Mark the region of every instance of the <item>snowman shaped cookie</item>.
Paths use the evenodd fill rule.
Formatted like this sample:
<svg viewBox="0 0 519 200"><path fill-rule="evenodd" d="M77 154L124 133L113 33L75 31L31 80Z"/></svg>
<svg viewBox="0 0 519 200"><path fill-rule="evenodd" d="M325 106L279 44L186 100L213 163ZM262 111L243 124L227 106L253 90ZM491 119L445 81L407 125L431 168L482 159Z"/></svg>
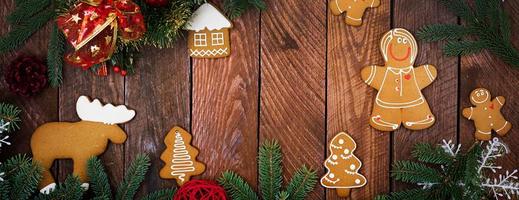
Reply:
<svg viewBox="0 0 519 200"><path fill-rule="evenodd" d="M413 130L420 130L428 128L434 124L435 119L424 96L421 91L435 80L437 76L437 72L435 67L431 65L423 65L416 68L413 66L418 52L418 45L413 35L407 30L400 28L395 28L386 33L382 38L380 46L385 62L385 66L369 66L362 69L361 74L363 80L372 87L378 90L370 119L370 125L378 130L385 131L393 131L398 129L402 123L407 128Z"/></svg>
<svg viewBox="0 0 519 200"><path fill-rule="evenodd" d="M506 135L512 126L504 117L501 112L501 109L505 102L505 98L501 96L496 97L495 99L491 100L491 96L490 92L486 89L482 88L478 88L471 92L470 100L474 107L465 108L462 113L464 117L470 120L473 120L476 128L475 135L476 139L481 140L487 141L491 139L491 134L493 129L500 137Z"/></svg>

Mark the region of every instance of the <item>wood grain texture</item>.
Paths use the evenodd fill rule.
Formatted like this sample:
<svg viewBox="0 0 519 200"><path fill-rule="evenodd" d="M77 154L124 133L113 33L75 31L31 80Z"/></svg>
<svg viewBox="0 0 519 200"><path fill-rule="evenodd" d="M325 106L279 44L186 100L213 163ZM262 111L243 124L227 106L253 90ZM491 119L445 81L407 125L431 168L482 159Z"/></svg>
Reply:
<svg viewBox="0 0 519 200"><path fill-rule="evenodd" d="M12 133L8 141L13 144L10 146L2 145L1 149L0 160L4 160L19 153L31 153L30 144L30 139L35 129L40 125L46 122L59 120L57 110L58 90L50 88L46 89L37 96L28 98L19 96L8 91L8 87L4 79L4 70L11 62L19 56L24 55L35 56L43 61L45 60L48 41L47 39L50 35L51 26L47 26L38 31L18 50L8 53L0 55L0 102L10 103L15 105L23 111L20 115L22 121L20 130ZM5 0L0 8L0 35L3 36L9 32L11 28L6 18L14 9L15 5L13 0Z"/></svg>
<svg viewBox="0 0 519 200"><path fill-rule="evenodd" d="M125 147L125 164L127 169L137 155L144 153L150 156L152 165L140 191L140 195L157 190L159 188L165 188L175 186L175 180L164 180L159 177L159 171L165 164L160 160L160 156L165 149L164 139L167 133L175 126L185 127L188 131L190 127L190 90L191 86L190 77L190 60L187 52L186 41L183 39L178 41L174 47L167 49L160 49L149 47L144 48L141 57L136 64L139 68L138 74L126 77L125 98L128 106L138 111L134 122L127 124L128 138Z"/></svg>
<svg viewBox="0 0 519 200"><path fill-rule="evenodd" d="M282 147L284 155L284 176L287 181L296 169L305 164L313 169L317 170L318 174L322 174L325 148L325 108L326 40L326 0L314 1L284 0L286 1L269 0L267 4L269 8L266 12L262 13L261 34L261 86L260 141L275 139L279 141ZM308 199L319 199L324 197L323 188L317 187Z"/></svg>
<svg viewBox="0 0 519 200"><path fill-rule="evenodd" d="M193 76L192 125L193 144L199 148L200 152L198 160L205 163L208 167L203 175L196 178L215 179L219 177L223 171L232 170L244 177L247 182L254 186L257 179L257 170L256 160L258 143L257 138L258 121L257 119L259 86L258 82L259 74L258 48L259 28L259 13L252 11L233 21L234 28L230 31L231 37L231 56L223 59L192 59Z"/></svg>
<svg viewBox="0 0 519 200"><path fill-rule="evenodd" d="M426 64L431 64L437 67L438 73L438 78L429 86L422 91L431 108L432 112L436 118L436 122L431 128L421 131L412 131L402 128L394 132L393 139L393 161L409 159L413 148L416 143L425 142L433 144L439 143L443 139L456 141L457 135L457 130L458 110L457 106L458 82L458 59L455 57L448 57L443 54L441 48L443 43L428 43L421 41L420 42L417 37L419 49L415 66ZM399 0L395 1L393 23L395 27L405 28L414 34L424 25L440 23L457 23L457 18L450 13L439 1L421 0ZM404 184L398 182L394 184L394 190L398 191L404 188Z"/></svg>
<svg viewBox="0 0 519 200"><path fill-rule="evenodd" d="M83 95L88 96L92 99L97 98L104 104L109 103L116 105L124 104L124 78L118 74L111 73L106 77L100 77L90 71L84 71L77 67L67 65L63 67L64 84L60 87L59 96L59 117L60 121L69 122L79 121L76 111L76 102L79 96ZM116 145L109 143L107 150L100 157L107 171L108 177L114 188L122 179L124 171L122 170L125 165L124 160L124 145ZM63 181L68 175L72 173L72 160L59 161L59 171L58 180ZM125 125L119 125L123 128Z"/></svg>
<svg viewBox="0 0 519 200"><path fill-rule="evenodd" d="M334 16L328 13L328 54L327 121L328 130L327 135L328 142L339 132L346 131L355 139L358 146L355 155L364 163L359 172L368 179L367 186L352 190L351 199L372 199L378 194L389 192L390 134L377 131L368 125L376 91L361 80L360 72L363 67L384 62L379 49L380 38L385 34L390 27L390 0L383 0L378 8L368 9L363 18L363 25L359 27L348 26L344 22L344 16ZM327 199L340 199L334 189L327 189L326 194ZM327 148L327 156L331 152Z"/></svg>
<svg viewBox="0 0 519 200"><path fill-rule="evenodd" d="M513 125L512 128L505 137L499 137L510 149L510 153L505 155L504 159L499 159L497 164L502 165L504 169L512 170L517 169L519 161L519 117L517 109L519 106L519 94L516 89L519 84L519 70L510 66L497 57L485 50L480 53L468 56L461 57L461 75L460 80L461 84L460 91L460 113L463 108L472 106L469 97L471 91L479 87L487 88L490 92L493 98L499 96L503 96L507 99L502 109L503 116ZM460 118L460 143L464 145L465 149L469 147L473 144L475 139L474 134L475 130L473 121L470 121L463 117ZM512 33L519 33L519 15L513 13L519 13L519 1L506 1L504 4L505 9L511 18ZM515 47L519 48L519 34L512 34L512 42ZM505 173L502 169L499 173ZM494 132L492 136L497 136Z"/></svg>

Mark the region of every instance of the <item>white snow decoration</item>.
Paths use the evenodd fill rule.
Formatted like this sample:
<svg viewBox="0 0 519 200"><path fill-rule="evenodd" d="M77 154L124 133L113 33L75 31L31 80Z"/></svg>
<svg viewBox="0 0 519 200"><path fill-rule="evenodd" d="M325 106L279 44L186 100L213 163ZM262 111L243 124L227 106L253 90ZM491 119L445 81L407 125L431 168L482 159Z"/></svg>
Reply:
<svg viewBox="0 0 519 200"><path fill-rule="evenodd" d="M210 31L215 30L219 30L223 28L232 28L231 21L220 12L216 7L209 3L205 3L196 10L191 18L187 23L185 27L186 30L196 31L200 31L206 28Z"/></svg>
<svg viewBox="0 0 519 200"><path fill-rule="evenodd" d="M119 124L127 122L134 118L136 111L127 109L127 107L123 105L115 106L111 104L107 104L103 106L99 100L97 99L91 102L88 97L82 96L78 98L76 106L76 110L79 117L81 119L84 121L101 122L107 124Z"/></svg>
<svg viewBox="0 0 519 200"><path fill-rule="evenodd" d="M7 145L11 145L11 143L9 142L7 142L7 138L8 140L9 136L4 136L4 138L0 139L0 147L2 147L2 143Z"/></svg>
<svg viewBox="0 0 519 200"><path fill-rule="evenodd" d="M459 153L461 146L461 144L456 145L452 143L452 140L450 140L447 142L446 140L442 140L443 144L441 146L444 150L447 153L451 156L454 157Z"/></svg>
<svg viewBox="0 0 519 200"><path fill-rule="evenodd" d="M1 118L0 120L0 133L4 133L3 132L8 130L8 125L9 127L10 122L5 123Z"/></svg>
<svg viewBox="0 0 519 200"><path fill-rule="evenodd" d="M481 186L489 188L493 191L495 199L499 199L499 197L502 197L506 195L507 199L511 199L511 195L518 195L519 193L519 182L512 182L512 178L513 179L517 180L519 178L515 175L518 171L517 169L511 173L510 174L508 170L504 176L501 173L499 176L499 182L496 178L492 179L494 180L488 179Z"/></svg>
<svg viewBox="0 0 519 200"><path fill-rule="evenodd" d="M501 143L497 137L496 137L489 141L489 143L483 151L481 157L478 161L480 165L477 172L481 174L483 169L490 169L494 174L496 171L496 169L502 169L502 167L500 166L496 166L492 161L498 158L503 156L503 150L505 152L504 153L508 153L508 148L502 143Z"/></svg>

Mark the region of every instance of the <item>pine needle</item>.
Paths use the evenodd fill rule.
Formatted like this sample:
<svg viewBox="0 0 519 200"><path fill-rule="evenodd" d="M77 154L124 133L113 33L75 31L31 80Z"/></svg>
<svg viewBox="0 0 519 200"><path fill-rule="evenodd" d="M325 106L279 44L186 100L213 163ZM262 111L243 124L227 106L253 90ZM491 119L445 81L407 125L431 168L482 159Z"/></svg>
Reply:
<svg viewBox="0 0 519 200"><path fill-rule="evenodd" d="M259 163L259 178L260 188L262 195L263 199L275 199L276 195L280 192L282 181L282 168L281 164L282 156L281 149L280 145L276 142L269 142L267 141L260 147L259 152L258 165Z"/></svg>
<svg viewBox="0 0 519 200"><path fill-rule="evenodd" d="M31 158L26 155L21 155L19 154L9 159L0 165L0 171L4 172L4 179L3 183L8 185L2 186L2 190L6 190L10 189L9 198L15 200L25 200L30 198L36 189L41 178L42 170L40 166L34 163Z"/></svg>
<svg viewBox="0 0 519 200"><path fill-rule="evenodd" d="M176 188L171 188L173 189L165 189L156 191L147 195L140 200L171 200L176 192Z"/></svg>
<svg viewBox="0 0 519 200"><path fill-rule="evenodd" d="M78 177L74 176L68 176L65 181L64 183L59 183L53 191L48 194L41 194L41 193L34 199L37 200L82 200L83 198L84 191L82 187L81 186L81 182Z"/></svg>
<svg viewBox="0 0 519 200"><path fill-rule="evenodd" d="M389 195L380 195L375 198L375 200L423 200L430 199L428 193L431 191L428 189L410 189L412 190L407 190L396 192L394 192Z"/></svg>
<svg viewBox="0 0 519 200"><path fill-rule="evenodd" d="M87 165L87 172L90 182L91 187L93 190L95 196L99 199L104 199L109 200L112 196L110 187L108 177L103 166L101 162L98 158L94 157L93 157L88 160Z"/></svg>
<svg viewBox="0 0 519 200"><path fill-rule="evenodd" d="M63 59L66 47L66 40L62 32L58 28L56 24L54 24L51 35L48 47L47 63L48 69L48 76L51 87L57 87L61 85L63 81L62 70L64 64Z"/></svg>
<svg viewBox="0 0 519 200"><path fill-rule="evenodd" d="M20 127L21 120L19 116L21 112L21 110L17 107L13 105L5 103L0 103L0 119L4 122L9 122L9 124L7 127L7 132L11 132L19 129Z"/></svg>
<svg viewBox="0 0 519 200"><path fill-rule="evenodd" d="M443 165L449 164L452 162L452 158L447 154L446 154L442 148L438 147L434 147L429 144L423 143L419 143L415 145L415 147L412 152L412 156L422 162L433 164L445 164Z"/></svg>
<svg viewBox="0 0 519 200"><path fill-rule="evenodd" d="M36 31L40 29L50 20L54 17L54 12L49 9L42 11L30 18L27 22L21 23L19 25L15 25L11 31L6 35L0 38L0 53L5 53L16 49L20 46L25 43L28 38L33 35Z"/></svg>
<svg viewBox="0 0 519 200"><path fill-rule="evenodd" d="M296 171L292 179L289 183L287 187L287 193L289 194L288 199L292 200L296 200L303 199L313 190L317 182L318 177L316 172L308 169L306 166L302 166L301 168Z"/></svg>
<svg viewBox="0 0 519 200"><path fill-rule="evenodd" d="M129 168L124 178L117 191L115 198L117 200L122 200L133 199L134 196L141 184L144 179L150 165L150 159L148 155L139 154Z"/></svg>
<svg viewBox="0 0 519 200"><path fill-rule="evenodd" d="M255 192L252 189L243 179L233 172L229 171L223 173L221 177L218 180L219 184L223 186L227 193L232 199L237 200L257 200L259 199Z"/></svg>
<svg viewBox="0 0 519 200"><path fill-rule="evenodd" d="M449 41L443 48L444 53L449 56L469 55L470 54L476 53L481 51L485 46L482 42L474 41Z"/></svg>
<svg viewBox="0 0 519 200"><path fill-rule="evenodd" d="M45 9L51 4L50 0L27 0L16 6L16 8L8 17L7 15L7 20L11 25L15 25L20 23L21 22L27 22L31 17Z"/></svg>
<svg viewBox="0 0 519 200"><path fill-rule="evenodd" d="M438 172L438 171L423 164L409 161L398 161L393 164L392 176L397 180L409 183L435 182L442 182L443 178L442 174Z"/></svg>
<svg viewBox="0 0 519 200"><path fill-rule="evenodd" d="M417 34L417 37L422 40L429 42L431 42L443 40L457 40L465 36L471 32L464 27L464 26L453 24L435 24L433 25L428 25L421 28Z"/></svg>
<svg viewBox="0 0 519 200"><path fill-rule="evenodd" d="M262 11L266 9L267 7L266 3L262 0L225 0L224 3L224 10L227 15L231 20L239 17L246 11L253 8Z"/></svg>

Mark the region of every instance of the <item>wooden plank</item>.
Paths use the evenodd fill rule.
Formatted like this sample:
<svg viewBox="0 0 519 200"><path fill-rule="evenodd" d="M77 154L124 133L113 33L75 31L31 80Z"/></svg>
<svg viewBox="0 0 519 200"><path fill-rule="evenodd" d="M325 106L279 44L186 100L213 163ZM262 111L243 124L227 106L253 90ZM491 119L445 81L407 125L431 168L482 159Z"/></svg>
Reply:
<svg viewBox="0 0 519 200"><path fill-rule="evenodd" d="M160 160L160 156L165 149L164 138L171 128L177 125L189 129L190 125L190 61L187 51L185 38L177 41L173 48L164 49L160 49L149 47L144 48L142 52L142 58L137 61L138 70L136 76L127 76L125 95L126 101L130 108L136 109L137 114L135 120L127 124L128 136L129 136L125 146L125 168L129 167L130 163L135 159L138 154L145 153L150 156L152 163L151 167L140 191L140 195L154 191L160 188L166 188L174 186L175 180L162 180L159 176L159 171L165 164Z"/></svg>
<svg viewBox="0 0 519 200"><path fill-rule="evenodd" d="M285 1L269 0L267 2L269 9L262 14L261 29L261 63L260 136L261 141L275 139L279 141L282 147L284 156L284 177L287 181L302 164L317 170L318 174L322 174L325 146L325 108L326 40L326 0L312 1L286 0ZM316 187L308 199L321 199L324 195L323 187Z"/></svg>
<svg viewBox="0 0 519 200"><path fill-rule="evenodd" d="M513 170L517 168L517 163L519 163L519 128L519 116L517 110L519 106L519 93L517 93L517 87L519 84L519 70L510 66L497 57L485 50L480 53L468 56L461 57L460 98L460 113L463 108L474 106L470 102L469 96L472 90L481 87L488 89L493 99L498 96L503 96L507 99L502 110L504 116L513 126L507 136L498 138L503 142L507 144L511 153L506 154L504 158L498 160L497 164L503 166L503 169ZM466 149L475 142L474 132L475 133L474 123L461 116L460 123L460 141ZM519 5L519 1L505 1L504 6L511 19L512 32L515 33L519 32ZM512 42L515 47L519 48L519 34L512 34ZM502 169L499 173L505 173ZM497 136L494 132L492 136Z"/></svg>
<svg viewBox="0 0 519 200"><path fill-rule="evenodd" d="M34 97L24 97L18 96L8 91L8 87L5 82L3 77L5 68L12 61L20 55L31 55L43 60L46 60L48 40L50 34L51 26L47 26L36 32L27 42L23 47L16 51L0 55L0 101L14 104L23 110L20 116L23 120L19 131L13 132L8 140L13 145L9 146L2 145L1 151L0 160L4 160L18 153L31 153L30 144L30 139L35 129L40 125L46 122L54 121L58 121L58 89L48 88L40 94ZM13 0L3 2L0 8L0 35L6 35L11 28L7 22L6 17L14 10L15 5Z"/></svg>
<svg viewBox="0 0 519 200"><path fill-rule="evenodd" d="M344 22L344 16L333 16L329 11L328 18L328 83L327 120L328 129L327 138L328 142L339 132L346 131L356 140L358 147L354 154L364 163L360 171L368 180L366 187L352 190L351 199L373 199L376 195L389 192L390 134L377 131L369 126L369 120L376 91L362 81L360 73L363 67L384 62L379 49L380 40L390 27L390 0L383 0L378 8L368 9L363 18L363 25L359 27L348 26ZM334 189L328 189L326 193L327 199L339 199ZM330 153L327 148L327 155Z"/></svg>
<svg viewBox="0 0 519 200"><path fill-rule="evenodd" d="M393 154L393 161L409 159L411 151L416 143L425 142L433 144L439 143L443 139L456 141L457 133L458 106L457 102L458 86L457 82L458 76L458 58L443 56L441 48L443 43L426 43L418 40L419 51L415 66L426 64L431 64L437 67L438 73L438 78L429 86L422 91L436 119L435 123L431 128L421 131L411 131L402 127L394 133L392 150ZM393 21L394 27L400 27L405 28L415 34L418 29L427 24L444 23L457 23L457 18L450 13L439 1L421 0L399 0L394 2L394 16ZM393 190L398 191L406 187L399 182L395 182Z"/></svg>
<svg viewBox="0 0 519 200"><path fill-rule="evenodd" d="M97 98L103 103L111 103L115 105L124 104L124 77L114 73L110 73L109 77L101 77L90 71L83 71L82 69L72 66L64 66L63 70L64 82L59 91L59 117L61 121L70 122L80 121L76 113L76 102L79 96L84 95L88 96L92 99ZM107 171L108 177L112 186L114 186L122 180L124 171L120 169L124 166L124 145L116 145L109 143L106 151L100 157ZM63 181L72 171L72 160L59 161L59 175L58 180ZM120 125L123 129L125 125Z"/></svg>
<svg viewBox="0 0 519 200"><path fill-rule="evenodd" d="M207 165L206 171L202 176L196 178L214 179L220 177L221 173L227 170L235 171L243 177L254 186L257 179L256 161L258 120L257 121L258 104L259 52L258 48L259 26L259 13L251 11L233 21L234 28L230 31L232 52L230 57L219 59L193 59L193 87L192 124L193 144L200 148L199 160Z"/></svg>

